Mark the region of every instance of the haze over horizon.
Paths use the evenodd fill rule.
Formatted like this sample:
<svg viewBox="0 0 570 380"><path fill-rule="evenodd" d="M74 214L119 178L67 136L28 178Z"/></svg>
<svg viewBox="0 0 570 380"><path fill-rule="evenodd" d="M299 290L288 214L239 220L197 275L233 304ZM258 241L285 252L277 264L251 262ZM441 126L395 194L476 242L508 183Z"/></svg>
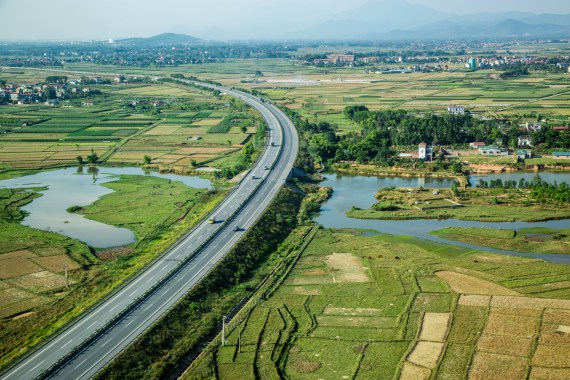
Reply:
<svg viewBox="0 0 570 380"><path fill-rule="evenodd" d="M206 39L257 39L280 38L307 38L322 24L344 19L344 15L355 15L354 10L372 8L377 12L370 12L375 19L366 22L380 24L386 21L397 30L399 25L408 26L420 23L407 13L389 12L407 3L397 0L356 0L350 3L340 0L270 0L248 0L237 2L230 0L221 0L205 3L196 1L168 0L159 4L146 0L127 0L123 1L97 0L80 3L76 0L53 0L49 2L34 0L23 2L19 0L0 0L0 13L3 17L3 29L0 35L0 40L101 40L112 38L146 37L168 32L183 33ZM456 16L489 12L519 12L565 14L570 14L570 2L555 0L544 0L540 2L528 0L481 0L474 2L447 0L407 0L416 8L428 11L436 20L444 15L449 19ZM386 20L382 19L385 12Z"/></svg>

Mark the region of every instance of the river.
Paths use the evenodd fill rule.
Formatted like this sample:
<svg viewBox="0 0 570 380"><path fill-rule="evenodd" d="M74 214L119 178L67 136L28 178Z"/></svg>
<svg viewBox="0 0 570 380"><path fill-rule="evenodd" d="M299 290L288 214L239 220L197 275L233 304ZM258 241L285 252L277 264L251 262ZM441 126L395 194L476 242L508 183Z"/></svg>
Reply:
<svg viewBox="0 0 570 380"><path fill-rule="evenodd" d="M374 230L384 233L396 235L407 235L453 245L499 253L538 258L553 262L570 264L570 255L534 254L500 250L452 241L443 239L429 234L429 232L449 227L476 227L516 229L531 227L570 228L570 220L559 220L535 223L515 222L498 223L462 221L454 219L442 220L365 220L349 218L345 214L353 205L364 209L368 208L377 200L373 197L379 188L392 186L401 187L417 187L422 186L426 188L441 187L451 187L452 179L433 178L383 177L354 176L335 174L328 174L321 185L333 187L334 192L330 199L322 205L320 214L314 220L327 228L352 228ZM556 175L552 179L557 181L570 183L570 173L549 173ZM505 173L498 177L504 180L518 180L517 173ZM478 179L490 180L490 176L477 176ZM547 176L540 175L545 181ZM534 173L529 173L531 179Z"/></svg>

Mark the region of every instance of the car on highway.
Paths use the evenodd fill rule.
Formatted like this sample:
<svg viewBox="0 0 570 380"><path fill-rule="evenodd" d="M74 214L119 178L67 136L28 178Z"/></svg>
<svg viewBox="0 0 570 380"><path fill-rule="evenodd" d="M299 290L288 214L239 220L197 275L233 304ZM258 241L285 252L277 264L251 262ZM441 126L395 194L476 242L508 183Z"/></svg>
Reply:
<svg viewBox="0 0 570 380"><path fill-rule="evenodd" d="M233 227L232 230L232 231L237 232L241 231L243 229L239 226L237 225Z"/></svg>
<svg viewBox="0 0 570 380"><path fill-rule="evenodd" d="M216 221L215 217L210 217L208 220L209 225L210 224L212 224L216 223Z"/></svg>
<svg viewBox="0 0 570 380"><path fill-rule="evenodd" d="M266 164L264 167L264 170L269 170L269 168Z"/></svg>

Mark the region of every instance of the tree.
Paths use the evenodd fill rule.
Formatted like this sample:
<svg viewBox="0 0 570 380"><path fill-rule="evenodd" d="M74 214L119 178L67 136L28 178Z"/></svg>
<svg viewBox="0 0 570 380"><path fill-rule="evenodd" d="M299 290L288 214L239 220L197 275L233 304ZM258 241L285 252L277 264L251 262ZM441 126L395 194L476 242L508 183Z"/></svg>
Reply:
<svg viewBox="0 0 570 380"><path fill-rule="evenodd" d="M246 133L247 131L247 127L244 125L243 124L240 128L240 129L242 133Z"/></svg>
<svg viewBox="0 0 570 380"><path fill-rule="evenodd" d="M193 159L190 161L190 165L193 169L194 168L197 166L197 161Z"/></svg>
<svg viewBox="0 0 570 380"><path fill-rule="evenodd" d="M94 151L92 147L91 152L91 154L87 156L87 162L90 164L95 164L98 162L99 158L99 156Z"/></svg>
<svg viewBox="0 0 570 380"><path fill-rule="evenodd" d="M144 164L146 165L150 165L152 160L151 156L145 155L143 159L144 160Z"/></svg>
<svg viewBox="0 0 570 380"><path fill-rule="evenodd" d="M52 87L47 87L45 90L44 95L46 99L55 99L57 98L57 94L55 89Z"/></svg>
<svg viewBox="0 0 570 380"><path fill-rule="evenodd" d="M79 155L79 156L76 157L76 159L79 165L83 165L83 157Z"/></svg>
<svg viewBox="0 0 570 380"><path fill-rule="evenodd" d="M264 76L262 72L260 70L256 70L255 72L255 76L258 77L262 77Z"/></svg>

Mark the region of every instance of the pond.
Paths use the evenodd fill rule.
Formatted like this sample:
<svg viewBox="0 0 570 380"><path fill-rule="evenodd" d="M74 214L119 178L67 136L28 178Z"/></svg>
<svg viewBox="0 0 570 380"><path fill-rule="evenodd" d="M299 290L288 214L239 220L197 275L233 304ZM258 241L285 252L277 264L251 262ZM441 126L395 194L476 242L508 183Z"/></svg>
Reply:
<svg viewBox="0 0 570 380"><path fill-rule="evenodd" d="M121 175L149 175L181 182L191 187L208 189L212 187L210 181L197 177L144 171L140 168L132 167L113 168L109 167L75 167L42 172L27 176L0 181L0 188L48 188L41 191L43 195L21 208L29 214L23 220L21 224L39 229L52 231L82 241L91 246L101 248L113 247L128 244L134 242L136 238L133 232L129 229L116 227L85 218L83 215L70 213L65 210L72 206L88 206L103 196L114 191L101 185L116 180Z"/></svg>
<svg viewBox="0 0 570 380"><path fill-rule="evenodd" d="M365 220L348 218L345 213L353 206L368 208L377 200L373 197L379 188L392 186L401 187L417 187L422 186L426 188L439 187L451 187L453 179L427 178L376 177L358 176L351 176L335 174L328 174L326 179L320 185L332 187L334 191L332 197L322 205L320 214L314 220L327 228L350 228L374 230L384 233L396 235L410 235L430 240L469 248L485 250L490 252L511 254L520 256L540 258L548 261L560 263L570 263L570 255L530 254L499 250L446 240L430 235L429 232L448 227L478 227L516 229L532 227L566 228L570 227L570 220L560 220L535 223L516 222L512 223L491 223L463 221L454 219L442 220L408 220L404 221L386 220ZM516 178L508 177L515 173L505 173L501 178L511 180Z"/></svg>
<svg viewBox="0 0 570 380"><path fill-rule="evenodd" d="M488 182L492 180L500 179L504 181L507 180L514 180L518 183L521 178L523 178L528 182L532 181L534 177L538 174L543 181L550 183L558 183L565 182L570 185L570 172L517 172L515 173L503 173L479 175L470 175L470 182L473 187L474 186L478 185L481 180Z"/></svg>

